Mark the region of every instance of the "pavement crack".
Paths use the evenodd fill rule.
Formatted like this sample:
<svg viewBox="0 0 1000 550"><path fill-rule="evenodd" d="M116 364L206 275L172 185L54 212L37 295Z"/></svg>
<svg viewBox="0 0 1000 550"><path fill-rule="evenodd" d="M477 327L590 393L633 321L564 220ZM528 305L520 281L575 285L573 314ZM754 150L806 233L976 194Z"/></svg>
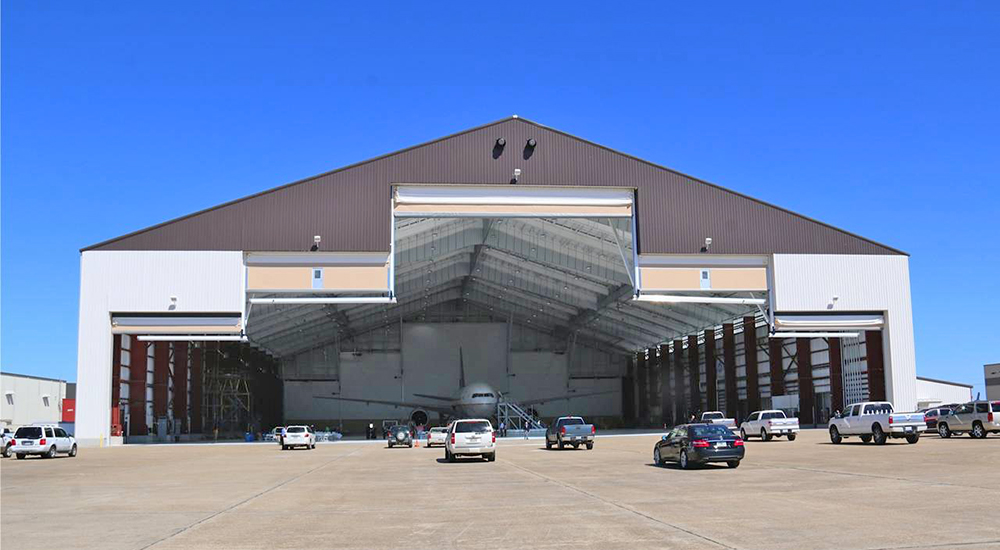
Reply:
<svg viewBox="0 0 1000 550"><path fill-rule="evenodd" d="M575 486L505 460L504 463L528 474L559 485L565 488L628 512L653 522L685 533L725 549L732 550L737 550L737 548L726 544L722 542L700 534L689 529L667 522L644 513L618 502L608 499Z"/></svg>
<svg viewBox="0 0 1000 550"><path fill-rule="evenodd" d="M355 450L349 453L337 456L326 462L272 486L248 497L223 509L211 514L153 542L140 548L140 550L145 550L175 537L211 520L221 515L236 509L252 501L273 491L298 480L344 458L349 457L361 451L363 447Z"/></svg>

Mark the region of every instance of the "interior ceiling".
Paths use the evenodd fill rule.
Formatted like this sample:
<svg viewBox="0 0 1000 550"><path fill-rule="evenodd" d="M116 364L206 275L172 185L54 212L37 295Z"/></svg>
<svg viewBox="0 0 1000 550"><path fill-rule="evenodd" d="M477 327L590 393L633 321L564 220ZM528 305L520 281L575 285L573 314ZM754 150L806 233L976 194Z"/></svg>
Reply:
<svg viewBox="0 0 1000 550"><path fill-rule="evenodd" d="M309 305L254 305L250 311L246 332L252 343L277 356L286 356L338 342L347 350L356 346L351 342L371 332L410 321L435 321L434 313L441 305L452 304L478 316L519 324L559 338L582 338L624 353L654 346L757 311L753 306L721 304L662 304L632 301L633 286L630 279L634 260L630 219L514 218L510 219L430 218L404 218L396 221L395 304Z"/></svg>

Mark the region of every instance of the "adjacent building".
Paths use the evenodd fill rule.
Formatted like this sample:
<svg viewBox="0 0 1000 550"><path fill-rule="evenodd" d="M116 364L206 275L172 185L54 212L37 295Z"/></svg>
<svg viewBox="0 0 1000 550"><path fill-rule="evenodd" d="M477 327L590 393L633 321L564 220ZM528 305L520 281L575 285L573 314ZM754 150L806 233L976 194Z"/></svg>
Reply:
<svg viewBox="0 0 1000 550"><path fill-rule="evenodd" d="M0 423L4 427L13 427L40 422L56 424L64 422L67 413L74 414L75 384L69 384L64 380L12 373L2 372L0 376L0 391L3 395L3 400L0 404ZM70 402L65 401L69 395Z"/></svg>

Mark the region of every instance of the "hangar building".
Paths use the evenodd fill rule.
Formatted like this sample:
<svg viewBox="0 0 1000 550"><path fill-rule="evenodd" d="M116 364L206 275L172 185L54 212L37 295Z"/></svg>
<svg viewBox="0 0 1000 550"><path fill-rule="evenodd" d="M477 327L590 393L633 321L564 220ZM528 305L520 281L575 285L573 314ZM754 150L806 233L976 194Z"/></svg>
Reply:
<svg viewBox="0 0 1000 550"><path fill-rule="evenodd" d="M659 426L700 410L722 410L735 417L766 406L792 410L804 424L819 424L847 402L868 398L891 400L899 409L914 409L917 398L908 259L903 252L767 203L515 116L279 187L82 249L78 363L77 438L93 444L124 433L128 440L197 438L210 431L238 432L298 421L355 432L372 420L397 419L436 423L461 399L490 397L507 407L544 418L570 412L588 415L604 426Z"/></svg>

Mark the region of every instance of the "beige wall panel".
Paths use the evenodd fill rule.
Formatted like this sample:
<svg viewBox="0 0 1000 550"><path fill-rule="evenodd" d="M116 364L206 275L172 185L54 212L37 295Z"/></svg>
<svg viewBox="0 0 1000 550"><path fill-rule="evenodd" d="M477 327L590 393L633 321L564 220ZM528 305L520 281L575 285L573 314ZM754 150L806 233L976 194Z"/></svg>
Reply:
<svg viewBox="0 0 1000 550"><path fill-rule="evenodd" d="M676 268L640 268L641 285L644 290L696 290L700 288L700 269Z"/></svg>
<svg viewBox="0 0 1000 550"><path fill-rule="evenodd" d="M247 290L288 289L312 289L312 269L308 267L270 267L252 266L247 268Z"/></svg>
<svg viewBox="0 0 1000 550"><path fill-rule="evenodd" d="M713 290L756 290L767 291L767 280L766 269L762 268L750 269L737 269L715 268L710 270L711 284Z"/></svg>
<svg viewBox="0 0 1000 550"><path fill-rule="evenodd" d="M179 325L175 326L171 325L155 326L116 326L112 327L112 334L131 334L142 335L165 334L238 334L241 329L240 324L227 326L211 325Z"/></svg>
<svg viewBox="0 0 1000 550"><path fill-rule="evenodd" d="M374 267L324 267L324 289L333 290L388 290L388 266L376 266Z"/></svg>

